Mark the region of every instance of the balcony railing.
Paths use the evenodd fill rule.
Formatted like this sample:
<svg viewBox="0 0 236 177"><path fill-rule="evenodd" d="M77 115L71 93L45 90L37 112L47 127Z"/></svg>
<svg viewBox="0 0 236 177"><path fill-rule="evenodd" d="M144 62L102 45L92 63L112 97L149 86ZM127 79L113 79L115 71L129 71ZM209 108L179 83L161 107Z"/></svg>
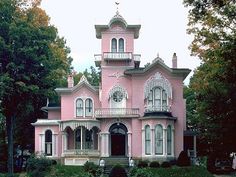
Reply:
<svg viewBox="0 0 236 177"><path fill-rule="evenodd" d="M100 156L100 151L92 149L81 149L83 150L79 149L71 149L67 150L64 150L64 156L76 156L76 155L80 156L84 155L89 156Z"/></svg>
<svg viewBox="0 0 236 177"><path fill-rule="evenodd" d="M145 113L154 112L170 112L171 110L170 111L170 106L164 105L166 106L149 106L145 107Z"/></svg>
<svg viewBox="0 0 236 177"><path fill-rule="evenodd" d="M134 61L139 62L140 62L141 55L139 54L133 54Z"/></svg>
<svg viewBox="0 0 236 177"><path fill-rule="evenodd" d="M132 58L132 53L130 52L107 52L103 53L103 56L104 60L131 60Z"/></svg>
<svg viewBox="0 0 236 177"><path fill-rule="evenodd" d="M95 115L97 118L108 117L139 117L139 109L137 108L99 108L95 110Z"/></svg>

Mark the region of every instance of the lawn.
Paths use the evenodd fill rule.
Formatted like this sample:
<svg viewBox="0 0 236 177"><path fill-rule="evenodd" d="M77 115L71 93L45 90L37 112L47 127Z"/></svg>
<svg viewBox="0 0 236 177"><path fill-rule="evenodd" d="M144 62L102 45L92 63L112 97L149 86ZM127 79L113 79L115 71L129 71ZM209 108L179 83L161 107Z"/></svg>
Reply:
<svg viewBox="0 0 236 177"><path fill-rule="evenodd" d="M157 169L151 168L147 170L150 170L153 176L154 177L213 177L213 175L209 173L206 169L202 167L193 166L191 167L181 167L163 168L155 168Z"/></svg>

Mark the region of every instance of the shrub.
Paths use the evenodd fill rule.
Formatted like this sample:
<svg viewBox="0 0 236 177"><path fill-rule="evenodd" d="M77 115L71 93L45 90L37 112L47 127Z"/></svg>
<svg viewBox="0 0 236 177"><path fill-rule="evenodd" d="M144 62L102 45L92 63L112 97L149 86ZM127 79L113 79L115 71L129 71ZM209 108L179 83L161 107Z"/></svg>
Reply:
<svg viewBox="0 0 236 177"><path fill-rule="evenodd" d="M160 166L159 162L157 161L152 161L149 166L150 167L155 168L159 168Z"/></svg>
<svg viewBox="0 0 236 177"><path fill-rule="evenodd" d="M140 168L144 168L148 167L148 161L139 161L137 166Z"/></svg>
<svg viewBox="0 0 236 177"><path fill-rule="evenodd" d="M98 165L94 164L93 162L89 162L87 161L84 165L83 169L84 167L84 171L88 172L94 176L96 176L99 171L99 169Z"/></svg>
<svg viewBox="0 0 236 177"><path fill-rule="evenodd" d="M138 169L137 167L132 167L129 171L129 177L134 177Z"/></svg>
<svg viewBox="0 0 236 177"><path fill-rule="evenodd" d="M125 170L122 166L118 165L115 165L112 169L109 175L109 177L128 177Z"/></svg>
<svg viewBox="0 0 236 177"><path fill-rule="evenodd" d="M170 168L171 166L169 162L168 161L164 161L161 165L162 168Z"/></svg>
<svg viewBox="0 0 236 177"><path fill-rule="evenodd" d="M146 169L137 169L137 170L134 176L132 177L152 177L152 174Z"/></svg>
<svg viewBox="0 0 236 177"><path fill-rule="evenodd" d="M49 171L50 168L52 164L52 161L49 159L43 157L39 158L34 157L36 156L32 156L28 159L27 163L27 167L26 170L29 176L32 177L36 177L34 176L40 177L44 177L47 171Z"/></svg>
<svg viewBox="0 0 236 177"><path fill-rule="evenodd" d="M178 158L177 161L177 165L182 167L185 166L190 166L191 165L190 158L189 159L188 155L186 151L181 151L181 153L180 153Z"/></svg>

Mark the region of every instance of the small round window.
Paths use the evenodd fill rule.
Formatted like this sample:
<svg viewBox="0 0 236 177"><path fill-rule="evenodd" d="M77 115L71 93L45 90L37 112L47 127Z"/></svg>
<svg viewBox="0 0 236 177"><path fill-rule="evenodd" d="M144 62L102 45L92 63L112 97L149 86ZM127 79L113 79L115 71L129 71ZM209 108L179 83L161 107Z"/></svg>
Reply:
<svg viewBox="0 0 236 177"><path fill-rule="evenodd" d="M116 102L121 102L123 98L123 93L119 91L117 91L113 93L113 100Z"/></svg>

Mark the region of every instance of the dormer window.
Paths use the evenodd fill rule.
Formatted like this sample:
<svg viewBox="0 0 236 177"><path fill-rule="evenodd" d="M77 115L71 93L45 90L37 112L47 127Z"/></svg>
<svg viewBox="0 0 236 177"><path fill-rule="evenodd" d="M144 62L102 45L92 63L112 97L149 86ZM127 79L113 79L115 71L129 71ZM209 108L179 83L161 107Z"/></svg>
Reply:
<svg viewBox="0 0 236 177"><path fill-rule="evenodd" d="M124 39L120 38L119 41L119 52L124 52Z"/></svg>
<svg viewBox="0 0 236 177"><path fill-rule="evenodd" d="M112 52L117 52L117 41L114 37L112 40L111 51Z"/></svg>
<svg viewBox="0 0 236 177"><path fill-rule="evenodd" d="M86 98L85 105L85 116L92 116L92 112L93 108L92 101L89 97L87 100Z"/></svg>

